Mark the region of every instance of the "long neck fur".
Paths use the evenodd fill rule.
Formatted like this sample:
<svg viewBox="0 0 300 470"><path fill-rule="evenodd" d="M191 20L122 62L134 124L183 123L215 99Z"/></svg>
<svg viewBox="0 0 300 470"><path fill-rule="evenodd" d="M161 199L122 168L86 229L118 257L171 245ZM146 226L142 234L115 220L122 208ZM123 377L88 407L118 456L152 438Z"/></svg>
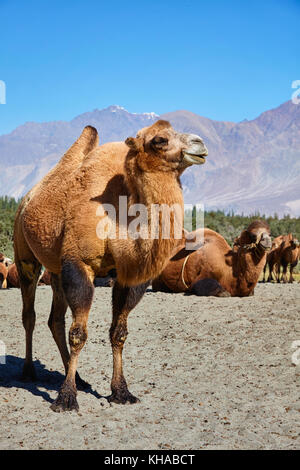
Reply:
<svg viewBox="0 0 300 470"><path fill-rule="evenodd" d="M258 246L256 248L249 250L245 250L244 248L240 248L235 254L233 251L233 275L236 279L236 295L249 295L253 290L258 281L260 275L265 264L266 258L266 252Z"/></svg>
<svg viewBox="0 0 300 470"><path fill-rule="evenodd" d="M170 258L174 248L181 240L174 239L174 233L173 229L174 223L173 217L171 214L170 223L170 239L163 239L161 231L161 218L160 223L159 237L156 239L151 239L151 204L165 204L169 206L176 204L180 205L183 223L183 197L179 179L179 175L175 170L162 171L157 169L144 171L140 167L135 159L131 159L125 166L125 179L129 190L128 207L134 204L144 204L148 209L148 229L149 239L138 238L136 241L128 237L127 240L118 240L118 245L122 252L121 258L118 255L117 268L119 282L128 285L134 285L142 283L154 278L159 275Z"/></svg>

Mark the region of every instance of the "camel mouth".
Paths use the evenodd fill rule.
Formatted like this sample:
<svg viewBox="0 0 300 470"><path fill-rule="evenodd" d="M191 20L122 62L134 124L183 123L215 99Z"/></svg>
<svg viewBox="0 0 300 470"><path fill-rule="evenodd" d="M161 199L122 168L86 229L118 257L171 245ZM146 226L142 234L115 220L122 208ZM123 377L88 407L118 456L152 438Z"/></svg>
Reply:
<svg viewBox="0 0 300 470"><path fill-rule="evenodd" d="M201 154L197 154L186 152L182 153L184 154L184 159L187 163L192 164L203 164L206 162L206 158L205 158L208 154L207 150L205 153Z"/></svg>
<svg viewBox="0 0 300 470"><path fill-rule="evenodd" d="M267 237L266 237L262 239L259 243L260 246L266 251L270 251L272 247L272 243L271 238Z"/></svg>

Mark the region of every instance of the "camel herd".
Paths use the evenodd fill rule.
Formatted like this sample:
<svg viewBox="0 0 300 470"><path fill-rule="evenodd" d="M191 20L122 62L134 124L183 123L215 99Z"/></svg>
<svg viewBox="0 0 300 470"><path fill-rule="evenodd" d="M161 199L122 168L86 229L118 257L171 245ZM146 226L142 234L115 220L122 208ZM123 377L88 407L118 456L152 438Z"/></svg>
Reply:
<svg viewBox="0 0 300 470"><path fill-rule="evenodd" d="M77 387L89 387L77 373L79 355L87 339L87 323L97 279L116 273L112 289L112 319L110 333L113 361L110 402L121 403L134 403L139 400L130 393L123 372L122 353L127 334L127 317L140 300L151 282L153 291L184 292L201 296L252 296L260 275L268 263L270 269L269 282L274 268L279 282L280 266L283 266L283 282L287 282L287 267L291 266L289 282L293 281L292 273L299 259L299 242L291 235L278 237L272 242L268 225L262 219L253 222L238 236L232 249L221 235L206 228L201 242L194 250L186 250L186 240L197 240L197 232L188 233L182 228L180 237L175 237L176 211L170 214L170 237L163 236L163 217L158 217L157 237L124 237L124 224L120 216L124 197L128 208L145 206L151 215L153 206L178 207L183 220L183 199L180 177L185 169L194 164L204 164L207 150L200 136L176 132L168 122L160 120L151 126L140 130L135 138L130 137L124 142L115 142L99 146L97 130L88 125L59 162L22 200L15 219L14 238L15 263L0 254L0 287L20 287L23 301L22 319L26 335L26 354L22 379L35 380L35 371L32 359L32 340L36 317L34 306L36 288L40 283L51 284L53 296L48 325L59 350L66 373L66 378L51 408L55 411L78 410ZM102 236L98 236L99 213L102 221L107 215L107 207L113 207L116 218L103 225ZM73 319L69 333L69 351L66 340L64 317L69 306ZM143 227L151 233L153 229L152 214ZM133 222L131 216L125 225ZM112 227L116 236L110 236Z"/></svg>

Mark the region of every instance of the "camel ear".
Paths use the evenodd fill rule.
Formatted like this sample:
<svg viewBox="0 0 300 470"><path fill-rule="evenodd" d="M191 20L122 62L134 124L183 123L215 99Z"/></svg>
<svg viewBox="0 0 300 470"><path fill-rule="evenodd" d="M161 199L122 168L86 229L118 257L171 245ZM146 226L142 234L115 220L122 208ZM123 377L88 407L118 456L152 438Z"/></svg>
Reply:
<svg viewBox="0 0 300 470"><path fill-rule="evenodd" d="M138 138L128 137L125 142L126 145L131 149L137 151L139 151L143 149L143 147L141 139L137 137Z"/></svg>

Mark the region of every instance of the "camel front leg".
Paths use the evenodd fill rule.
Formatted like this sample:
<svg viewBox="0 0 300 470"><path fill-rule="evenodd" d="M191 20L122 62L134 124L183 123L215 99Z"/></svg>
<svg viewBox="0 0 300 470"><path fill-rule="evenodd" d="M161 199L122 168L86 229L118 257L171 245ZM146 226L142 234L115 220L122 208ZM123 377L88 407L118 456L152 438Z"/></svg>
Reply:
<svg viewBox="0 0 300 470"><path fill-rule="evenodd" d="M78 410L79 408L76 397L77 396L76 381L76 373L79 355L87 339L87 326L88 316L93 297L94 287L92 282L84 268L75 262L64 262L62 269L62 287L67 301L71 309L73 320L69 332L70 358L68 366L68 371L64 382L60 390L57 398L51 406L52 410L57 412L64 411Z"/></svg>
<svg viewBox="0 0 300 470"><path fill-rule="evenodd" d="M273 262L269 262L268 266L269 268L269 274L267 280L267 282L271 282L273 281L273 277L272 275L274 267L274 263Z"/></svg>
<svg viewBox="0 0 300 470"><path fill-rule="evenodd" d="M275 266L276 277L277 283L280 283L280 273L281 267L280 263L277 263Z"/></svg>
<svg viewBox="0 0 300 470"><path fill-rule="evenodd" d="M293 275L293 271L295 267L296 267L298 262L294 263L293 262L290 266L290 272L289 279L289 283L293 283L295 279L294 279Z"/></svg>
<svg viewBox="0 0 300 470"><path fill-rule="evenodd" d="M287 283L287 270L288 266L287 264L283 264L283 269L281 281L282 279L283 283Z"/></svg>
<svg viewBox="0 0 300 470"><path fill-rule="evenodd" d="M127 319L130 312L138 303L143 296L149 284L148 282L134 287L122 287L117 281L113 288L113 316L110 331L110 335L113 357L113 373L111 385L112 394L108 397L108 401L120 404L131 403L131 404L140 401L129 392L126 381L123 374L122 355L123 347L128 333L127 328Z"/></svg>

